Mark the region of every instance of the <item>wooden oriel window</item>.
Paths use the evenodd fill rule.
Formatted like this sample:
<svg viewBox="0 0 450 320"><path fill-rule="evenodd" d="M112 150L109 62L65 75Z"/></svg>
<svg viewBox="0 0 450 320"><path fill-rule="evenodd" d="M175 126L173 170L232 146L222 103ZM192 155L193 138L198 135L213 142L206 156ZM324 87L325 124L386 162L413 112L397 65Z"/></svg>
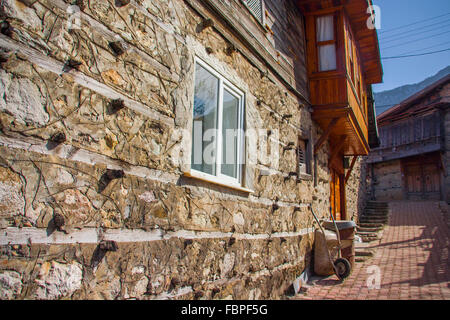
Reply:
<svg viewBox="0 0 450 320"><path fill-rule="evenodd" d="M320 16L316 18L316 36L318 59L318 72L334 70L337 70L336 47L335 17L335 15L327 15L325 16Z"/></svg>
<svg viewBox="0 0 450 320"><path fill-rule="evenodd" d="M357 93L359 98L361 99L361 82L359 68L358 66L356 73L356 85L355 83ZM359 64L358 65L359 67Z"/></svg>
<svg viewBox="0 0 450 320"><path fill-rule="evenodd" d="M355 62L353 56L354 53L353 50L352 38L350 32L347 32L347 48L349 65L350 69L348 71L352 80L353 83L355 83Z"/></svg>

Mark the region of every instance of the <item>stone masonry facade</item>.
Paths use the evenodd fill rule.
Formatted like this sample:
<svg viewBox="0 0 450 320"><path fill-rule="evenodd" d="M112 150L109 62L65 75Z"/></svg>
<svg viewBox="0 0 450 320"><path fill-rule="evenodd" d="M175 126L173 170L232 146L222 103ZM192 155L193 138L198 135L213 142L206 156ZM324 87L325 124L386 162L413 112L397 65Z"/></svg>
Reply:
<svg viewBox="0 0 450 320"><path fill-rule="evenodd" d="M313 218L308 207L312 203L322 218L328 215L330 186L328 164L329 148L326 144L316 156L316 171L311 179L297 179L288 173L296 171L296 152L285 148L301 132L312 132L312 140L319 138L321 131L311 119L309 106L272 77L265 76L238 51L227 54L228 43L216 29L195 30L203 18L183 0L137 0L119 8L113 0L75 1L80 10L74 18L70 10L71 1L55 0L22 1L4 0L1 14L10 27L0 37L0 249L0 299L278 299L310 263L314 237ZM190 157L192 121L194 59L195 55L214 66L245 93L246 128L278 129L279 164L275 167L261 160L245 169L246 187L254 192L247 193L184 176ZM348 212L355 220L366 195L365 169L358 160L347 185ZM119 56L113 54L110 43L120 41L125 52ZM111 110L112 101L122 100L125 107L117 111ZM68 30L67 23L80 23L80 28ZM297 10L299 22L303 18Z"/></svg>

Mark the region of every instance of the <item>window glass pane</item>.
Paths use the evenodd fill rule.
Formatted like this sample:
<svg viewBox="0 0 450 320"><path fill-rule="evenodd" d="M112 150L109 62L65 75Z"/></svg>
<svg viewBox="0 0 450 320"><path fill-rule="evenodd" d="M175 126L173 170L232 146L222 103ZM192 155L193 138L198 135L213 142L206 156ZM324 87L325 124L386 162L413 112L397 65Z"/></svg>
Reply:
<svg viewBox="0 0 450 320"><path fill-rule="evenodd" d="M323 71L334 70L336 69L336 52L335 45L333 44L329 44L329 45L318 46L319 56L319 71Z"/></svg>
<svg viewBox="0 0 450 320"><path fill-rule="evenodd" d="M348 37L347 38L347 47L348 55L350 60L353 60L353 53L352 42L351 38L350 33L347 33Z"/></svg>
<svg viewBox="0 0 450 320"><path fill-rule="evenodd" d="M223 109L222 132L222 158L221 173L230 177L237 178L238 164L237 158L238 152L239 106L239 99L224 88L223 99Z"/></svg>
<svg viewBox="0 0 450 320"><path fill-rule="evenodd" d="M334 27L333 18L334 18L331 14L330 16L326 16L318 17L317 20L317 41L320 42L325 41L334 40Z"/></svg>
<svg viewBox="0 0 450 320"><path fill-rule="evenodd" d="M216 140L218 97L219 79L213 75L204 68L198 64L196 65L195 82L194 109L193 114L193 130L192 155L191 160L193 169L206 173L216 175Z"/></svg>

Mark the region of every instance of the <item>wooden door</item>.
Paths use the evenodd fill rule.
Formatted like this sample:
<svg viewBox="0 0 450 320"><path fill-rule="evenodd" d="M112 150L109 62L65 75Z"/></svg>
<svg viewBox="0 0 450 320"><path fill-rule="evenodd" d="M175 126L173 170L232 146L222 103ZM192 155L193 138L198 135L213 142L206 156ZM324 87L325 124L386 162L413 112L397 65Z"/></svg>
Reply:
<svg viewBox="0 0 450 320"><path fill-rule="evenodd" d="M404 164L405 178L405 192L408 200L440 200L441 195L440 186L440 168L438 163L432 158L425 157L420 159L414 159L417 161L409 161Z"/></svg>
<svg viewBox="0 0 450 320"><path fill-rule="evenodd" d="M330 195L330 199L331 209L333 216L336 220L341 220L343 217L343 201L345 201L343 194L344 190L342 184L343 180L341 175L339 173L332 169L331 172Z"/></svg>
<svg viewBox="0 0 450 320"><path fill-rule="evenodd" d="M423 183L421 166L417 165L407 165L405 169L406 177L406 184L407 198L411 200L421 200L423 191L422 189Z"/></svg>
<svg viewBox="0 0 450 320"><path fill-rule="evenodd" d="M423 177L424 193L425 199L434 200L440 200L440 182L439 167L435 163L431 164L425 164L423 167Z"/></svg>

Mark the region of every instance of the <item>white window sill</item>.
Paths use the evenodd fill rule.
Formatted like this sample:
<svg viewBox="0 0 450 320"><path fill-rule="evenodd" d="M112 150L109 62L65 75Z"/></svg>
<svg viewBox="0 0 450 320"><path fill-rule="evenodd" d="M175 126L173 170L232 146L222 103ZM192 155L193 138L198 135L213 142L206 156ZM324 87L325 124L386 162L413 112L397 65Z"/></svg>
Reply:
<svg viewBox="0 0 450 320"><path fill-rule="evenodd" d="M255 191L250 189L249 189L237 184L234 184L227 181L224 181L218 177L210 176L212 175L202 174L203 173L197 171L191 170L192 171L184 172L183 175L188 177L198 179L207 182L222 186L247 193L252 193Z"/></svg>

